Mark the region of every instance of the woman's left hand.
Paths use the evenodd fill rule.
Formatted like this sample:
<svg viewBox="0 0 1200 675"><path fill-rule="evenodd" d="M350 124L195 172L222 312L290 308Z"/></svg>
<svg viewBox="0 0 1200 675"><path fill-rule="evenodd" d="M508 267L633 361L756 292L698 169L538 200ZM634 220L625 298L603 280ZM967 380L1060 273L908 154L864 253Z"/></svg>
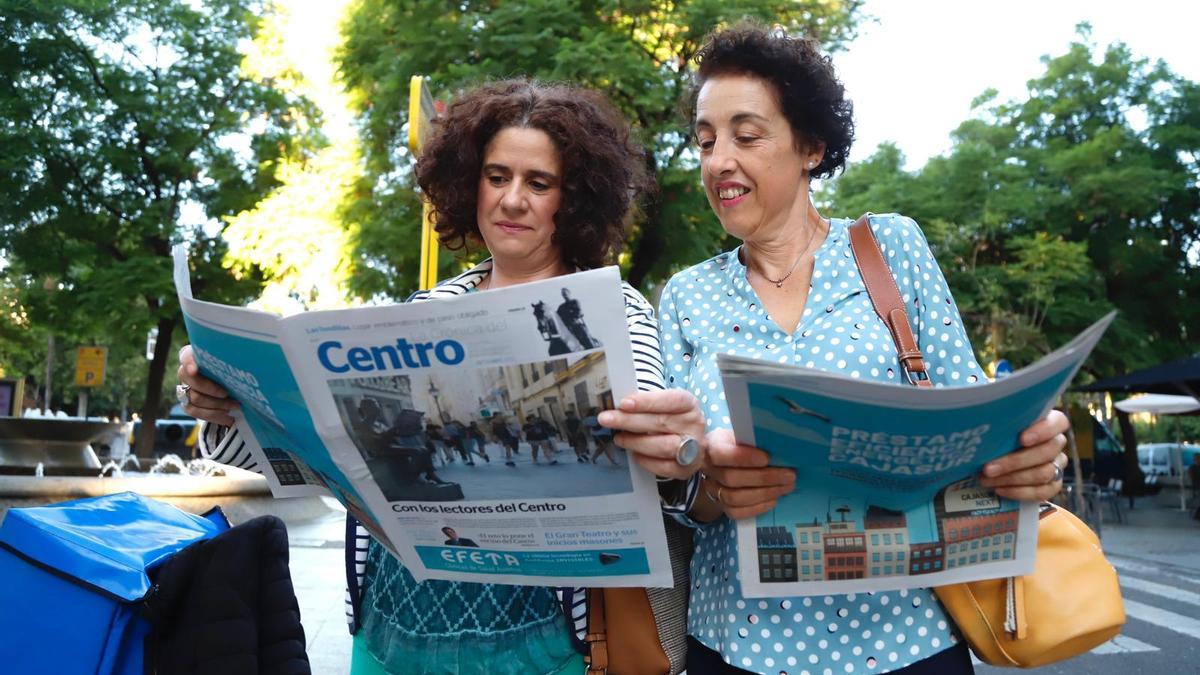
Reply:
<svg viewBox="0 0 1200 675"><path fill-rule="evenodd" d="M1051 410L1047 415L1024 430L1019 438L1023 447L985 465L980 483L986 487L992 488L997 495L1011 499L1025 501L1044 501L1056 495L1062 488L1062 471L1066 466L1069 460L1062 450L1066 444L1065 432L1070 428L1069 420L1061 411Z"/></svg>
<svg viewBox="0 0 1200 675"><path fill-rule="evenodd" d="M614 441L629 453L633 460L656 476L668 478L687 479L697 472L703 463L705 452L705 423L696 397L682 388L639 392L622 399L615 410L603 411L598 418L600 424L617 432ZM677 460L681 443L686 436L695 439L700 445L700 455L688 465L682 465Z"/></svg>

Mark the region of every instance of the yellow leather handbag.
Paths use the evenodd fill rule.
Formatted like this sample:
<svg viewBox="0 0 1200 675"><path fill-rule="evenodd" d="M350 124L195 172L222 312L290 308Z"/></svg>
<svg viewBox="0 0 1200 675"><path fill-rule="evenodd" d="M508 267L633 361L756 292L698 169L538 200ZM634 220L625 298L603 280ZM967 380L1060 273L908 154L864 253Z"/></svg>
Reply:
<svg viewBox="0 0 1200 675"><path fill-rule="evenodd" d="M1082 654L1116 636L1126 620L1116 572L1103 556L1098 538L1083 522L1066 510L1051 504L1041 504L1035 569L1031 575L950 585L934 588L937 596L980 660L990 665L1027 668L1041 666Z"/></svg>
<svg viewBox="0 0 1200 675"><path fill-rule="evenodd" d="M1103 556L1098 538L1085 524L1065 509L1047 503L1040 506L1035 572L1027 576L987 580L937 587L934 591L978 658L989 665L1027 668L1045 665L1084 653L1117 635L1126 620L1116 572ZM869 225L867 213L850 228L851 246L873 306L891 332L907 379L916 386L931 386L924 362L897 289Z"/></svg>

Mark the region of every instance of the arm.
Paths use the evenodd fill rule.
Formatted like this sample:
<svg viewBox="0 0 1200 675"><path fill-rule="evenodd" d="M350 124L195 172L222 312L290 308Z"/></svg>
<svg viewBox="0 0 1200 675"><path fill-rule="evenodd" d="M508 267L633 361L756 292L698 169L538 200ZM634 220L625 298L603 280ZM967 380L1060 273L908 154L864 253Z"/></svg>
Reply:
<svg viewBox="0 0 1200 675"><path fill-rule="evenodd" d="M616 410L603 412L596 421L589 417L586 425L595 433L594 422L617 431L614 441L629 452L632 459L659 478L659 489L665 511L673 514L686 512L696 496L698 461L691 466L681 466L674 458L684 435L703 441L704 425L695 396L678 389L664 390L664 368L659 336L659 327L650 304L628 284L623 284L627 325L631 339L639 391L623 399Z"/></svg>
<svg viewBox="0 0 1200 675"><path fill-rule="evenodd" d="M245 451L244 443L234 425L234 421L229 413L240 406L218 384L200 375L192 348L189 344L181 349L179 354L180 364L176 374L180 383L191 387L187 394L188 402L182 406L184 411L202 421L198 443L201 456L207 459L258 473L262 473L250 453Z"/></svg>

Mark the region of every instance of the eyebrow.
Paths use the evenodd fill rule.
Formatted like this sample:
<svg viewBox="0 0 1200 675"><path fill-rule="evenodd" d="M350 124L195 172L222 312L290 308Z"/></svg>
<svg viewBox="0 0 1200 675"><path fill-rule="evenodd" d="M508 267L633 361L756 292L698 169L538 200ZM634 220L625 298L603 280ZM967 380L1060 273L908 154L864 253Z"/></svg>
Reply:
<svg viewBox="0 0 1200 675"><path fill-rule="evenodd" d="M740 112L733 115L730 121L734 124L739 124L745 122L757 122L763 124L770 123L769 119L759 114L751 112ZM695 125L697 128L702 126L711 127L715 126L706 119L700 118Z"/></svg>
<svg viewBox="0 0 1200 675"><path fill-rule="evenodd" d="M559 177L554 173L535 169L528 172L531 177L538 177L555 182L559 182ZM509 166L499 163L487 163L482 168L481 172L496 171L501 171L511 173L512 171Z"/></svg>

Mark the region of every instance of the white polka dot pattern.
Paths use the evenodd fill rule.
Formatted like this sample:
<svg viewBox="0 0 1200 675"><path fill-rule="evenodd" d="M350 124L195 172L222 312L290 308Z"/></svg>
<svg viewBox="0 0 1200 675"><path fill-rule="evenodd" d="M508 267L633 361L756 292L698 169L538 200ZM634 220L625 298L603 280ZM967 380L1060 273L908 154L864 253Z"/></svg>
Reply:
<svg viewBox="0 0 1200 675"><path fill-rule="evenodd" d="M847 234L849 219L832 219L828 236L816 253L810 293L796 332L787 335L768 317L749 281L736 249L674 275L663 292L659 321L669 386L687 388L699 398L710 429L732 426L716 364L717 353L728 353L844 373L851 377L903 384L903 377L891 336L874 311L854 261ZM958 640L950 621L930 589L824 597L744 599L739 590L735 524L723 519L697 529L689 617L689 633L738 668L765 673L880 673L905 667L952 646ZM915 221L889 213L871 217L872 227L906 304L912 325L937 385L967 385L984 379L945 281Z"/></svg>

